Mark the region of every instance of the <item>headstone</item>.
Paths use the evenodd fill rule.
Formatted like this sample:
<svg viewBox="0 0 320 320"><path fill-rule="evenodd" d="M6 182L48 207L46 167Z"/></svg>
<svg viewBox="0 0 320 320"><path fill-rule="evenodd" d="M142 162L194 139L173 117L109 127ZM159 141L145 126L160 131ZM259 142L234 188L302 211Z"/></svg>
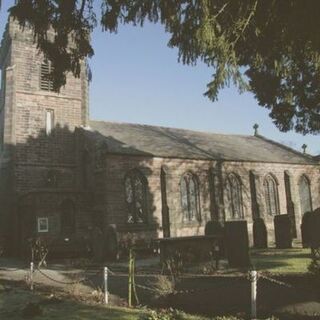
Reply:
<svg viewBox="0 0 320 320"><path fill-rule="evenodd" d="M230 268L231 267L247 267L250 265L249 252L249 244L248 235L247 222L243 220L244 221L229 221L225 223L225 243L226 253Z"/></svg>
<svg viewBox="0 0 320 320"><path fill-rule="evenodd" d="M216 221L208 221L205 227L205 235L223 235L223 227L220 222Z"/></svg>
<svg viewBox="0 0 320 320"><path fill-rule="evenodd" d="M106 256L107 260L115 261L118 257L118 250L119 252L118 244L118 239L116 229L115 227L110 225L107 229L106 236Z"/></svg>
<svg viewBox="0 0 320 320"><path fill-rule="evenodd" d="M205 227L205 235L208 236L218 236L219 238L215 244L215 248L213 248L213 251L217 251L216 245L217 246L219 247L219 255L220 257L224 257L225 256L224 237L224 228L220 222L218 221L208 221Z"/></svg>
<svg viewBox="0 0 320 320"><path fill-rule="evenodd" d="M306 212L303 216L302 218L301 229L302 244L304 248L309 247L310 247L311 236L312 228L312 219L313 213L311 212Z"/></svg>
<svg viewBox="0 0 320 320"><path fill-rule="evenodd" d="M309 241L310 239L310 244L311 248L316 248L316 249L320 248L320 213L318 208L317 210L315 210L311 216L310 223L310 236Z"/></svg>
<svg viewBox="0 0 320 320"><path fill-rule="evenodd" d="M254 247L257 248L261 249L266 248L268 247L267 232L267 230L263 219L261 218L255 218L253 224L253 233Z"/></svg>
<svg viewBox="0 0 320 320"><path fill-rule="evenodd" d="M277 249L281 249L292 248L292 234L291 230L292 230L290 215L286 214L275 215L274 220L275 240Z"/></svg>

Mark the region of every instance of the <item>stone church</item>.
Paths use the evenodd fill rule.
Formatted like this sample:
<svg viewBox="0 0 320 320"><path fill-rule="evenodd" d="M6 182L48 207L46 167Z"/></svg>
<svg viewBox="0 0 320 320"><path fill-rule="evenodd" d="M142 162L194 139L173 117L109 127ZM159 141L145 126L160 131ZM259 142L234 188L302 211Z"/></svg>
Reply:
<svg viewBox="0 0 320 320"><path fill-rule="evenodd" d="M81 241L90 235L104 237L108 243L108 235L113 232L119 243L129 238L143 243L155 238L203 235L207 221L247 220L251 244L253 244L252 227L255 218L262 218L267 226L269 244L274 240L273 220L275 215L289 213L293 219L298 239L300 235L300 224L304 213L320 206L320 187L319 158L296 151L260 135L256 129L252 136L219 134L153 126L89 120L87 67L84 62L80 78L69 75L66 84L59 93L55 92L48 75L52 66L38 52L30 30L21 30L15 22L9 21L1 43L0 56L0 65L2 72L0 102L0 241L8 252L19 253L30 237L43 236L62 250L72 241L81 245Z"/></svg>

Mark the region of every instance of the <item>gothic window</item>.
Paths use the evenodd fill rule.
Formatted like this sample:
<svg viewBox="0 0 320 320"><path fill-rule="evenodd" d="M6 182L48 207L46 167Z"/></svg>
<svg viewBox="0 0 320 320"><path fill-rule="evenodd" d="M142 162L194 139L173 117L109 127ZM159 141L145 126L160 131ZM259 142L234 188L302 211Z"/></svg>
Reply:
<svg viewBox="0 0 320 320"><path fill-rule="evenodd" d="M129 223L136 224L147 223L147 180L140 172L136 170L132 170L132 171L128 173L125 179L125 197L128 209L128 217L127 222Z"/></svg>
<svg viewBox="0 0 320 320"><path fill-rule="evenodd" d="M53 68L51 64L52 63L47 60L44 60L41 65L40 78L40 88L41 90L50 91L54 91L53 84L53 82L50 76L53 70Z"/></svg>
<svg viewBox="0 0 320 320"><path fill-rule="evenodd" d="M270 215L276 215L280 213L279 211L279 207L278 190L277 183L273 177L272 177L269 173L264 180L264 189L267 213Z"/></svg>
<svg viewBox="0 0 320 320"><path fill-rule="evenodd" d="M76 229L75 208L73 201L69 200L64 200L61 205L60 209L61 213L61 220L60 218L61 226L61 233L65 236L69 236L75 233Z"/></svg>
<svg viewBox="0 0 320 320"><path fill-rule="evenodd" d="M310 186L310 182L306 175L302 175L299 181L298 187L299 185L299 191L300 201L301 211L302 215L307 212L313 211L312 210L312 203Z"/></svg>
<svg viewBox="0 0 320 320"><path fill-rule="evenodd" d="M181 203L183 214L183 221L194 221L196 220L201 221L200 207L199 196L199 191L198 184L196 176L190 173L185 173L181 179L180 186L181 199Z"/></svg>
<svg viewBox="0 0 320 320"><path fill-rule="evenodd" d="M230 218L235 219L243 219L244 217L243 213L242 192L242 188L241 181L239 177L233 173L230 173L227 178L226 185L226 191L228 199L229 207L229 212Z"/></svg>

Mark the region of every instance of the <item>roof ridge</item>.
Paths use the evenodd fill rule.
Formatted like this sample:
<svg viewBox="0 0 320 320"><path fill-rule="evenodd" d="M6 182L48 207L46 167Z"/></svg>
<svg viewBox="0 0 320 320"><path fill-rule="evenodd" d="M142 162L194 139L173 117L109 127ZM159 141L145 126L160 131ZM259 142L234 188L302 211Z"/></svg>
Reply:
<svg viewBox="0 0 320 320"><path fill-rule="evenodd" d="M314 160L314 156L307 154L305 154L295 149L281 143L265 137L265 136L258 134L255 135L255 136L270 143L274 144L280 147L289 151L293 152L298 155L309 159Z"/></svg>
<svg viewBox="0 0 320 320"><path fill-rule="evenodd" d="M193 129L180 128L174 127L165 126L148 124L138 123L134 123L118 121L114 121L96 120L91 119L88 121L97 122L107 123L114 124L122 124L127 125L140 126L158 128L176 130L186 131L199 133L226 136L250 137L253 138L255 137L251 135L226 133L218 133L210 131L206 131Z"/></svg>

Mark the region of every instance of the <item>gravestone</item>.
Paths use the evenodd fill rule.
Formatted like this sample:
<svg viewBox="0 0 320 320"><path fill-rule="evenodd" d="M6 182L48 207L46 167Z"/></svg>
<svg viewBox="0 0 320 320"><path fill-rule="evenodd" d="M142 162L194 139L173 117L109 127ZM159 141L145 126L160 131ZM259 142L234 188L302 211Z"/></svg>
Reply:
<svg viewBox="0 0 320 320"><path fill-rule="evenodd" d="M316 249L320 248L320 214L319 209L316 209L310 216L310 225L309 223L310 229L310 235L309 239L311 248L315 248Z"/></svg>
<svg viewBox="0 0 320 320"><path fill-rule="evenodd" d="M304 248L309 247L310 247L311 236L312 228L312 220L313 213L311 212L306 212L303 216L301 226L301 230L302 244Z"/></svg>
<svg viewBox="0 0 320 320"><path fill-rule="evenodd" d="M292 233L291 231L292 229L290 216L287 214L279 214L281 215L276 215L274 218L274 223L275 237L276 247L279 249L283 249L292 248Z"/></svg>
<svg viewBox="0 0 320 320"><path fill-rule="evenodd" d="M229 221L225 223L225 244L226 254L230 267L247 267L250 265L249 252L249 243L248 236L247 221Z"/></svg>
<svg viewBox="0 0 320 320"><path fill-rule="evenodd" d="M253 224L253 233L254 247L257 248L263 249L268 247L267 234L267 230L263 219L261 218L255 218Z"/></svg>
<svg viewBox="0 0 320 320"><path fill-rule="evenodd" d="M113 261L117 260L118 256L118 239L116 230L115 226L109 225L106 232L106 256L107 260L112 261Z"/></svg>
<svg viewBox="0 0 320 320"><path fill-rule="evenodd" d="M217 254L221 257L224 257L225 255L224 240L224 228L220 222L218 221L208 221L205 227L205 235L208 236L217 236L219 237L216 244L219 248L219 253Z"/></svg>

